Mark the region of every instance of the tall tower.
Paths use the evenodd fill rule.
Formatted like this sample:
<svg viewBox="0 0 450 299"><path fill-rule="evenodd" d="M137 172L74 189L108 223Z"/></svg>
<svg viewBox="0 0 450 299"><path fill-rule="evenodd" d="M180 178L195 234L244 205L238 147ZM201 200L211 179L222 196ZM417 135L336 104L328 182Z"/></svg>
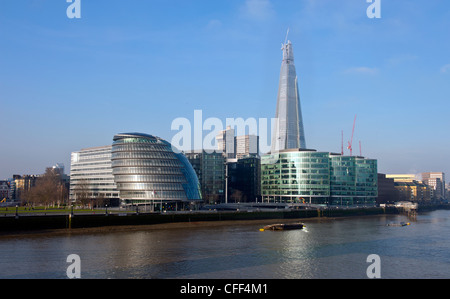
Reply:
<svg viewBox="0 0 450 299"><path fill-rule="evenodd" d="M306 144L303 123L298 86L298 80L294 63L293 47L291 42L287 41L282 45L283 57L281 68L277 104L276 117L278 120L275 125L272 140L272 153L275 153L281 150L299 148L306 149Z"/></svg>

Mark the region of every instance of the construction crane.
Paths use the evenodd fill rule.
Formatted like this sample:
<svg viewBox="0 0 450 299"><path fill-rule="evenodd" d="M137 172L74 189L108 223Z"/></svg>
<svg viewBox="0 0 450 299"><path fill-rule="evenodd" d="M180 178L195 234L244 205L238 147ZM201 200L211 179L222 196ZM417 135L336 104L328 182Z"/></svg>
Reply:
<svg viewBox="0 0 450 299"><path fill-rule="evenodd" d="M347 150L348 148L350 152L350 156L352 156L352 144L353 140L354 132L356 121L357 116L355 115L353 126L351 138L349 142L348 141L348 145Z"/></svg>
<svg viewBox="0 0 450 299"><path fill-rule="evenodd" d="M361 145L361 141L359 141L360 157L361 156L362 158L362 152Z"/></svg>
<svg viewBox="0 0 450 299"><path fill-rule="evenodd" d="M341 131L342 136L341 147L341 154L343 157L344 153L344 143L343 139L344 141L343 135L343 131Z"/></svg>

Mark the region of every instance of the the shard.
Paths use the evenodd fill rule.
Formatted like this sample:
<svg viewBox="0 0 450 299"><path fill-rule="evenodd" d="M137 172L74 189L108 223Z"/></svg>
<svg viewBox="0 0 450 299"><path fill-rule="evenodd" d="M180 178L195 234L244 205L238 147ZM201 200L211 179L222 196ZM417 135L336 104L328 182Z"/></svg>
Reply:
<svg viewBox="0 0 450 299"><path fill-rule="evenodd" d="M276 118L277 120L274 127L272 142L272 153L287 149L306 149L306 145L301 107L298 86L298 79L294 62L292 42L288 41L282 45L283 57L280 76L276 114Z"/></svg>

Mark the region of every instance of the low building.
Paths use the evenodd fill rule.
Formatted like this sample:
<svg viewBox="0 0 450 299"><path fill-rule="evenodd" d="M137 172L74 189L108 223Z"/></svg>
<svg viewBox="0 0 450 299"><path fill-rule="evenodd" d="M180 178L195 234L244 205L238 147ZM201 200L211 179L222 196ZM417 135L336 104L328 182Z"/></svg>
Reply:
<svg viewBox="0 0 450 299"><path fill-rule="evenodd" d="M300 203L328 205L375 205L378 191L377 182L377 160L354 156L345 156L328 152L319 152L309 149L288 149L275 154L263 155L261 159L261 186L262 200L268 202L277 202Z"/></svg>

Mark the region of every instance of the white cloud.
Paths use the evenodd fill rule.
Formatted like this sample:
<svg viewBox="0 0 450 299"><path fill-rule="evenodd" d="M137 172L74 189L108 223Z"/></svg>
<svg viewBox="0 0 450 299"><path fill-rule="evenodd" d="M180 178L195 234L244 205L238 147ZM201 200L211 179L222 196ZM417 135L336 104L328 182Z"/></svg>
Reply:
<svg viewBox="0 0 450 299"><path fill-rule="evenodd" d="M347 69L343 72L346 74L375 74L379 71L378 70L377 68L363 67L354 67L352 68Z"/></svg>
<svg viewBox="0 0 450 299"><path fill-rule="evenodd" d="M446 64L448 65L444 65L441 69L441 73L450 73L450 64Z"/></svg>
<svg viewBox="0 0 450 299"><path fill-rule="evenodd" d="M244 16L247 18L255 20L263 21L268 19L271 18L274 13L270 0L246 0L245 3L241 9Z"/></svg>

